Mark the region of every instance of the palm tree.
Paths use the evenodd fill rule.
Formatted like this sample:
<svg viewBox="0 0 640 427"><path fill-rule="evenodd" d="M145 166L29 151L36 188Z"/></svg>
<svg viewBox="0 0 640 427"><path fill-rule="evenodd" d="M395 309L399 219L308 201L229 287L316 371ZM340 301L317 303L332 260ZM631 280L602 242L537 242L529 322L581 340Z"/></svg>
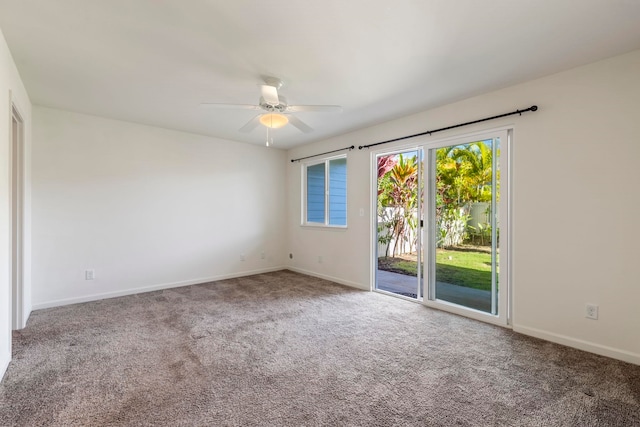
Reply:
<svg viewBox="0 0 640 427"><path fill-rule="evenodd" d="M464 236L471 202L491 202L493 170L493 154L491 145L483 141L478 141L468 144L444 147L436 151L436 218L441 234L440 244L444 246L461 243Z"/></svg>
<svg viewBox="0 0 640 427"><path fill-rule="evenodd" d="M479 141L467 145L463 148L456 148L453 152L452 156L460 165L460 171L468 188L468 201L490 201L491 197L491 187L493 175L493 153L491 148L483 141Z"/></svg>

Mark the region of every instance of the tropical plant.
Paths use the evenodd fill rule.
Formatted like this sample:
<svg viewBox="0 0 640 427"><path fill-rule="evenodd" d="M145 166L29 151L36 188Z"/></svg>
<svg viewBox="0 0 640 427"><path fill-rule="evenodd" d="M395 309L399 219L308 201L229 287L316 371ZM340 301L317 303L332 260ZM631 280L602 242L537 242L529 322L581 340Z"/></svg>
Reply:
<svg viewBox="0 0 640 427"><path fill-rule="evenodd" d="M492 197L493 163L493 153L490 142L478 141L462 145L444 147L436 150L436 219L440 232L438 247L448 247L461 244L471 231L475 236L480 231L483 244L486 233L486 226L482 224L483 230L468 229L470 204L478 202L490 202ZM379 243L388 245L384 254L393 256L403 251L405 247L414 248L416 243L418 226L416 211L418 195L418 157L399 154L379 157L377 162L378 170L378 213L382 230L378 235Z"/></svg>
<svg viewBox="0 0 640 427"><path fill-rule="evenodd" d="M436 157L437 178L445 203L449 204L454 203L460 206L469 202L486 201L491 198L492 163L492 151L484 142L480 141L469 144L445 147L437 150Z"/></svg>
<svg viewBox="0 0 640 427"><path fill-rule="evenodd" d="M460 175L463 179L460 184L465 187L468 194L468 201L473 202L487 202L491 200L491 189L493 170L493 154L491 149L484 141L478 141L464 146L464 148L456 148L453 152L453 156L460 167Z"/></svg>
<svg viewBox="0 0 640 427"><path fill-rule="evenodd" d="M462 244L467 236L467 223L470 218L463 209L443 209L440 215L436 217L436 220L440 233L438 237L437 246L441 248L448 248Z"/></svg>
<svg viewBox="0 0 640 427"><path fill-rule="evenodd" d="M383 226L387 228L386 234L379 233L379 242L388 245L393 242L390 255L394 256L402 251L405 246L413 247L415 243L415 231L417 227L417 222L414 217L417 203L418 171L418 165L416 156L405 157L402 153L396 156L380 157L378 161L378 215L382 220ZM389 247L387 246L386 255L389 251Z"/></svg>
<svg viewBox="0 0 640 427"><path fill-rule="evenodd" d="M440 247L453 245L461 243L460 237L465 238L468 234L467 230L460 232L462 222L469 212L471 204L479 202L490 202L492 197L493 163L493 153L490 142L479 141L459 146L449 146L436 150L436 219L440 228ZM468 229L472 234L480 237L483 244L486 233L486 226L482 224L483 230L479 230L477 225ZM455 218L456 214L460 218Z"/></svg>
<svg viewBox="0 0 640 427"><path fill-rule="evenodd" d="M385 245L385 252L384 257L388 257L389 250L389 246L392 240L393 236L389 232L390 229L392 229L392 224L387 221L382 220L384 221L380 222L377 228L378 236L378 243Z"/></svg>

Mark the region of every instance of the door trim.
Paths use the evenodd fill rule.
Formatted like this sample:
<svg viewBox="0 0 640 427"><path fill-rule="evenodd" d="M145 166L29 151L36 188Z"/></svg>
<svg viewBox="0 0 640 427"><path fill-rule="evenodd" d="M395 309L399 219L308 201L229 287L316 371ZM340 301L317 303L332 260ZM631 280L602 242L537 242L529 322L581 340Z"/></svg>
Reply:
<svg viewBox="0 0 640 427"><path fill-rule="evenodd" d="M10 253L11 325L12 330L25 328L24 271L24 227L25 207L24 203L25 181L25 154L24 119L10 93L9 141L10 175L9 195L10 199L10 211L11 249Z"/></svg>

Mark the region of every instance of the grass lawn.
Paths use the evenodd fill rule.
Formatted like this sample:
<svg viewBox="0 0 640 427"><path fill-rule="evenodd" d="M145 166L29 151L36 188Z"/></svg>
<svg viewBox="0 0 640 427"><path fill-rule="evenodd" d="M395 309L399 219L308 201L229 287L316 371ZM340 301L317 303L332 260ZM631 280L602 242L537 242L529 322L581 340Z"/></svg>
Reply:
<svg viewBox="0 0 640 427"><path fill-rule="evenodd" d="M436 280L440 282L444 282L477 289L487 290L491 290L491 254L483 251L437 249L436 256ZM386 270L413 276L417 276L417 263L414 256L412 260L411 257L402 257L390 258L380 257L378 260L378 267L383 270Z"/></svg>

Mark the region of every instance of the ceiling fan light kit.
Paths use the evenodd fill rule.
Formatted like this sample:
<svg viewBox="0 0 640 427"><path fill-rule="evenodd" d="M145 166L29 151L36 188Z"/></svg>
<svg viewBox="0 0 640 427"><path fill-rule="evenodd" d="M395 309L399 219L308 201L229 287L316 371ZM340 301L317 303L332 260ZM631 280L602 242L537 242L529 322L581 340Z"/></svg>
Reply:
<svg viewBox="0 0 640 427"><path fill-rule="evenodd" d="M282 127L286 125L289 121L289 120L285 115L276 113L269 113L261 115L259 120L261 124L269 128L273 129L277 129Z"/></svg>

